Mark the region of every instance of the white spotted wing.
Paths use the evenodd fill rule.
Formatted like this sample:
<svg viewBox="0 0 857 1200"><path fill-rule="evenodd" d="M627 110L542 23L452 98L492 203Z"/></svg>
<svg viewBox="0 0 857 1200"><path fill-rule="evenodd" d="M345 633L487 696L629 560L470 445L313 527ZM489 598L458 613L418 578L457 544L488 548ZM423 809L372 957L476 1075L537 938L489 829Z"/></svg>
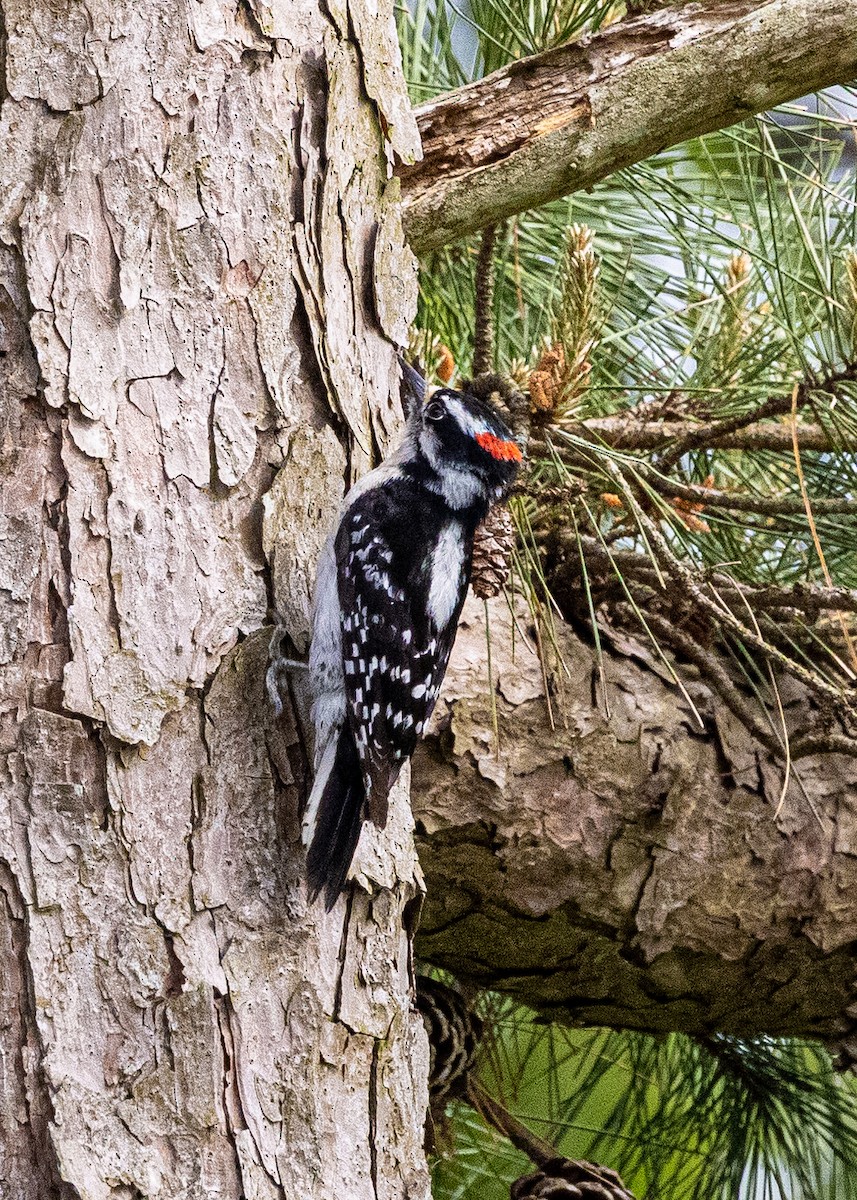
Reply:
<svg viewBox="0 0 857 1200"><path fill-rule="evenodd" d="M354 501L339 527L336 543L343 662L348 718L358 753L366 791L369 815L378 826L386 822L388 794L405 760L411 756L433 710L444 675L468 581L472 543L448 517L448 510L419 507L421 526L402 530L400 517L408 486L403 480L395 505L387 492L369 491Z"/></svg>

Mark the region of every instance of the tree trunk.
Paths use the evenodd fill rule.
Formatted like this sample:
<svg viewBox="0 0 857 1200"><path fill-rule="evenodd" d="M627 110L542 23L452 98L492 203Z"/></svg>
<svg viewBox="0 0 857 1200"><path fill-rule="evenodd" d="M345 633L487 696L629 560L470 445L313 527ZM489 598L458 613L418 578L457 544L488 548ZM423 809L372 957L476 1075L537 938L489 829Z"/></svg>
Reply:
<svg viewBox="0 0 857 1200"><path fill-rule="evenodd" d="M4 792L0 816L0 924L5 966L0 979L0 1193L11 1200L125 1197L423 1197L429 1193L421 1147L427 1063L424 1031L410 1007L409 925L420 886L403 786L387 834L364 839L357 857L364 885L328 915L306 906L296 813L308 763L300 705L274 720L264 690L270 602L298 648L305 649L314 559L346 485L390 442L400 418L392 342L403 340L415 305L415 268L404 243L387 161L416 153L389 4L203 0L86 6L2 0L0 32L0 377L4 554L0 578Z"/></svg>
<svg viewBox="0 0 857 1200"><path fill-rule="evenodd" d="M424 957L480 984L509 992L552 1019L645 1030L817 1036L837 1046L857 1033L857 856L857 759L839 754L811 755L786 768L768 754L691 666L674 664L684 692L644 638L603 630L603 677L595 650L560 621L542 635L543 670L528 609L519 603L514 622L503 597L489 604L499 749L493 731L482 605L469 601L429 736L414 760L413 795L428 894L416 947ZM788 728L805 721L809 700L792 680L778 681Z"/></svg>

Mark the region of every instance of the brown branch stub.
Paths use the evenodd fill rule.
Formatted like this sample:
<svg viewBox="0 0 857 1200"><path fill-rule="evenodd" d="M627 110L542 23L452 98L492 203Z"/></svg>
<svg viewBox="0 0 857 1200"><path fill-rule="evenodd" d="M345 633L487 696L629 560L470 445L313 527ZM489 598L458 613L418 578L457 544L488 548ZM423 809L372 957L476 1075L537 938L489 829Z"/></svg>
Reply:
<svg viewBox="0 0 857 1200"><path fill-rule="evenodd" d="M857 75L857 41L853 36L854 9L851 0L708 0L702 3L654 12L617 24L583 42L572 43L520 61L415 110L425 151L422 162L401 169L406 232L413 249L424 253L510 215L593 185L618 169L638 162L663 148L735 123L764 109Z"/></svg>
<svg viewBox="0 0 857 1200"><path fill-rule="evenodd" d="M476 262L474 282L475 300L475 320L473 366L474 375L486 374L494 369L494 347L493 324L495 278L494 250L497 234L497 225L490 225L483 230L480 247Z"/></svg>

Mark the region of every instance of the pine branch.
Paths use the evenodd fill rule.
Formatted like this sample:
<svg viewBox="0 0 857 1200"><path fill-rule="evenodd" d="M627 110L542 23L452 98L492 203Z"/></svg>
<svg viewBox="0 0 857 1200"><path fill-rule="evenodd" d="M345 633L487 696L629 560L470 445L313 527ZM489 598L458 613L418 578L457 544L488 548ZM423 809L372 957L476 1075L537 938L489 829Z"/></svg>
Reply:
<svg viewBox="0 0 857 1200"><path fill-rule="evenodd" d="M667 498L685 500L706 509L754 513L762 515L805 515L806 507L802 496L763 496L726 492L702 485L688 484L664 477L660 471L641 461L634 466L634 470L650 488ZM525 480L515 487L515 493L531 496L542 505L561 503L583 493L587 489L581 480L572 478L561 485L553 485ZM837 496L833 497L810 497L810 505L815 516L848 515L857 514L857 498ZM566 461L571 457L560 453Z"/></svg>
<svg viewBox="0 0 857 1200"><path fill-rule="evenodd" d="M533 449L537 455L548 450L551 433L578 438L620 450L651 451L669 447L658 463L661 476L669 472L687 453L695 449L721 449L771 451L790 454L793 449L792 426L771 421L790 413L792 406L791 392L771 396L751 411L709 422L669 421L650 416L646 406L640 405L620 414L552 425L544 424L533 428ZM840 384L857 381L857 362L851 362L838 370L828 372L823 378L800 381L795 400L798 411L810 406L819 394L835 397ZM857 450L857 438L853 443L817 424L801 424L796 427L799 450L828 452Z"/></svg>
<svg viewBox="0 0 857 1200"><path fill-rule="evenodd" d="M665 421L631 422L622 417L599 417L564 426L562 432L619 450L651 451L677 443L664 458L659 468L665 473L689 450L697 448L789 453L792 448L792 436L789 426L770 423L747 423L739 430L729 433L718 433L713 424L705 427L690 421ZM822 452L857 451L857 438L852 441L832 434L820 425L798 425L798 443L801 450ZM534 451L538 448L537 434L534 429ZM684 447L677 458L676 451L679 445Z"/></svg>
<svg viewBox="0 0 857 1200"><path fill-rule="evenodd" d="M719 420L686 433L662 460L661 469L665 472L677 463L689 451L711 445L723 445L723 440L743 430L745 436L759 422L791 412L793 407L800 410L810 403L815 392L834 394L837 384L857 379L857 363L849 363L841 370L829 373L821 380L804 380L799 383L795 397L790 393L772 397L753 412ZM826 437L827 444L815 446L806 443L808 429L818 429L804 426L798 429L799 449L836 449ZM746 445L735 448L780 449L784 447ZM788 449L792 448L792 430L787 427L780 427L788 434ZM825 435L824 429L819 429L819 440ZM763 436L759 429L756 436Z"/></svg>
<svg viewBox="0 0 857 1200"><path fill-rule="evenodd" d="M793 655L790 643L779 638L787 611L805 612L815 621L823 610L841 613L857 611L857 590L800 584L787 588L751 588L720 572L705 573L676 558L658 525L635 499L631 487L611 460L604 466L647 540L653 557L630 551L609 551L599 540L554 527L546 529L542 546L552 564L549 573L553 589L565 579L575 588L575 563L581 550L587 559L589 586L599 590L605 577L610 585L617 571L646 591L635 596L644 609L649 630L661 641L698 667L704 677L763 747L776 756L782 755L782 744L733 681L721 658L689 631L674 612L668 620L657 609L665 594L664 576L677 584L689 624L730 633L776 668L798 679L843 721L853 716L845 688L829 683L822 673L807 666ZM793 758L821 752L857 754L857 738L815 727L796 735L789 749ZM635 624L639 618L633 605L614 595L612 610L623 623ZM735 615L735 611L758 612L760 621L765 610L778 612L775 622L763 630L756 621L749 624Z"/></svg>
<svg viewBox="0 0 857 1200"><path fill-rule="evenodd" d="M516 62L483 79L416 109L424 156L420 163L400 168L407 237L418 253L442 246L501 219L584 188L667 147L736 122L781 103L857 75L857 39L853 37L854 10L848 0L707 0L675 9L658 11L612 25L584 42L571 43Z"/></svg>
<svg viewBox="0 0 857 1200"><path fill-rule="evenodd" d="M727 493L703 486L682 484L651 473L646 478L652 488L666 497L686 500L709 509L756 513L762 515L805 515L805 505L802 496L756 496ZM842 497L815 497L810 500L812 511L816 516L845 515L857 514L857 499Z"/></svg>

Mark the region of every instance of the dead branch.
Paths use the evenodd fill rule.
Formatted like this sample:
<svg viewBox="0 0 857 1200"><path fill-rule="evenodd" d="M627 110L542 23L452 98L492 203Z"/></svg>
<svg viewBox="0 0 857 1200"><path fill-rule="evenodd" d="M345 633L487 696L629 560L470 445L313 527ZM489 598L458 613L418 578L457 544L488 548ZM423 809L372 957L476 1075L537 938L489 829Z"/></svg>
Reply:
<svg viewBox="0 0 857 1200"><path fill-rule="evenodd" d="M654 12L616 24L595 36L518 61L475 83L421 106L416 112L425 153L421 162L400 168L407 235L414 249L424 253L506 217L582 189L667 147L713 130L857 74L857 40L853 36L854 9L851 0L707 0L703 3Z"/></svg>

